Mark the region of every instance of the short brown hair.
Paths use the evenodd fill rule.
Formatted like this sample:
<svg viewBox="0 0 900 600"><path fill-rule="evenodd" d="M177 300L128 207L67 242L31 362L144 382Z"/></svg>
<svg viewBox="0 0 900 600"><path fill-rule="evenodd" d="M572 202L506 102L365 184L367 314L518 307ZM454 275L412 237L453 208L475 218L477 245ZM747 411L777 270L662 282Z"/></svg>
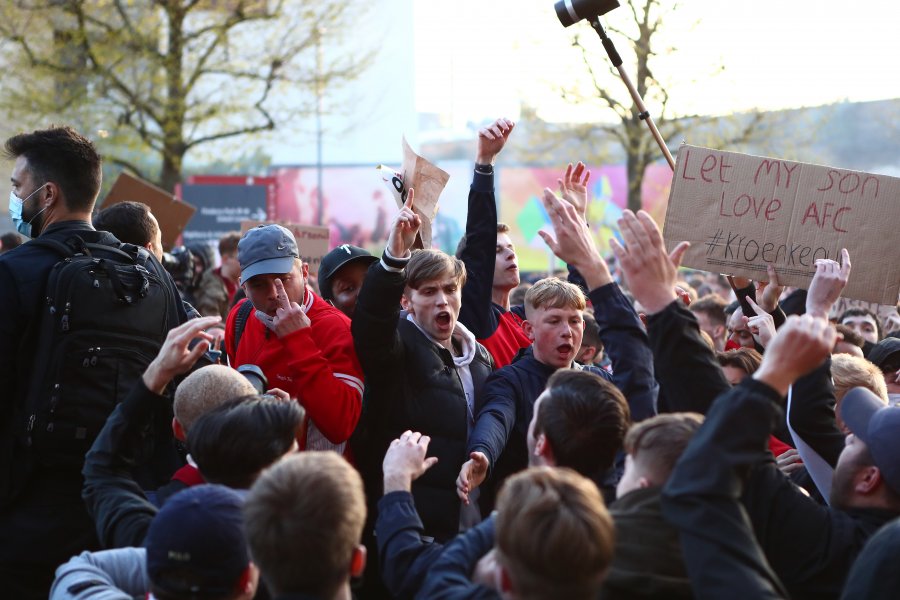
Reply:
<svg viewBox="0 0 900 600"><path fill-rule="evenodd" d="M884 403L888 403L888 395L882 370L866 359L846 354L832 355L831 373L833 378L835 398L838 401L842 400L847 391L855 387L864 387L879 397Z"/></svg>
<svg viewBox="0 0 900 600"><path fill-rule="evenodd" d="M613 465L616 454L620 449L631 419L629 407L622 393L618 388L595 373L573 369L559 369L548 379L547 392L538 406L533 435L544 434L552 450L557 465L571 468L583 475L597 480Z"/></svg>
<svg viewBox="0 0 900 600"><path fill-rule="evenodd" d="M536 467L516 474L506 481L498 497L496 524L497 562L508 572L516 597L526 599L595 599L612 558L615 539L614 525L596 485L589 480L566 468Z"/></svg>
<svg viewBox="0 0 900 600"><path fill-rule="evenodd" d="M506 224L498 221L496 231L499 234L504 233L508 233L510 230L509 226Z"/></svg>
<svg viewBox="0 0 900 600"><path fill-rule="evenodd" d="M639 463L641 470L649 474L654 486L662 486L669 478L676 463L705 418L698 413L684 412L661 414L650 418L633 425L626 434L624 445L626 452L631 455L632 461Z"/></svg>
<svg viewBox="0 0 900 600"><path fill-rule="evenodd" d="M362 482L358 473L338 453L307 451L281 461L261 476L249 492L244 510L246 533L253 560L259 567L263 578L273 594L305 593L321 597L332 597L348 577L354 549L359 545L366 517L366 508Z"/></svg>
<svg viewBox="0 0 900 600"><path fill-rule="evenodd" d="M726 318L725 309L729 304L717 294L708 294L692 302L688 308L693 312L699 312L707 315L710 320L713 324L726 326Z"/></svg>
<svg viewBox="0 0 900 600"><path fill-rule="evenodd" d="M583 311L586 306L586 299L581 289L575 285L555 277L550 277L539 280L525 293L525 307L527 312L543 308L572 308Z"/></svg>
<svg viewBox="0 0 900 600"><path fill-rule="evenodd" d="M762 359L762 355L753 348L742 347L737 349L723 352L717 352L716 355L721 367L729 366L740 369L751 376L760 366Z"/></svg>
<svg viewBox="0 0 900 600"><path fill-rule="evenodd" d="M418 289L423 283L449 275L458 280L459 287L464 286L466 279L466 268L462 261L439 250L433 249L415 250L405 268L406 280L406 286L411 289Z"/></svg>
<svg viewBox="0 0 900 600"><path fill-rule="evenodd" d="M68 210L75 211L91 212L99 192L102 178L101 158L92 142L69 126L64 126L18 134L6 140L5 147L5 158L13 160L23 156L27 161L28 169L38 185L52 182L58 185L64 197Z"/></svg>
<svg viewBox="0 0 900 600"><path fill-rule="evenodd" d="M237 256L238 244L242 237L240 232L235 231L233 232L229 232L221 236L218 243L218 249L220 256L230 255Z"/></svg>

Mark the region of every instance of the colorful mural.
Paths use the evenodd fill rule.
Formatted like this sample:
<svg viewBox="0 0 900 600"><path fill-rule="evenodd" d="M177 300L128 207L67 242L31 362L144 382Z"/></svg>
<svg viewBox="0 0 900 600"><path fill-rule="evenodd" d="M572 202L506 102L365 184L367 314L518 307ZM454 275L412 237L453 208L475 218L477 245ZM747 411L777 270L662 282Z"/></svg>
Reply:
<svg viewBox="0 0 900 600"><path fill-rule="evenodd" d="M315 167L275 167L270 174L277 179L276 215L279 219L310 225L322 223L330 228L331 248L343 243L351 243L379 253L385 244L389 224L397 209L390 192L373 166L326 167L323 171L323 203L320 220L317 193L317 176ZM500 220L508 224L518 251L521 271L546 271L552 257L537 232L550 224L539 198L544 187L555 189L564 168L515 167L498 167L496 177ZM591 203L588 213L590 223L601 249L606 253L610 237L618 235L616 222L626 204L627 192L624 166L591 167ZM452 253L465 228L468 191L471 180L471 164L465 161L438 163L451 177L441 197L440 210L433 229L437 247ZM644 207L659 223L663 222L672 174L666 165L655 165L649 168L643 184Z"/></svg>

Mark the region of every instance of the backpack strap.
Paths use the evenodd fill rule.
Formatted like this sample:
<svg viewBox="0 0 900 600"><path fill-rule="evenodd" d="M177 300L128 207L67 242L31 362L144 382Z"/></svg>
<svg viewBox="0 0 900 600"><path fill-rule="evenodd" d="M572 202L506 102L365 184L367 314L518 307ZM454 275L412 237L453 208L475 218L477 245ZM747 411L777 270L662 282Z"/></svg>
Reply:
<svg viewBox="0 0 900 600"><path fill-rule="evenodd" d="M245 299L245 301L240 305L235 319L234 340L234 345L233 349L235 357L236 357L241 337L245 328L247 320L252 312L253 310L253 304L249 299Z"/></svg>
<svg viewBox="0 0 900 600"><path fill-rule="evenodd" d="M70 257L77 254L78 250L72 246L55 239L45 238L35 238L28 243L30 244L51 250L64 257ZM76 236L72 236L79 240L81 239ZM82 246L84 243L82 240L81 242Z"/></svg>

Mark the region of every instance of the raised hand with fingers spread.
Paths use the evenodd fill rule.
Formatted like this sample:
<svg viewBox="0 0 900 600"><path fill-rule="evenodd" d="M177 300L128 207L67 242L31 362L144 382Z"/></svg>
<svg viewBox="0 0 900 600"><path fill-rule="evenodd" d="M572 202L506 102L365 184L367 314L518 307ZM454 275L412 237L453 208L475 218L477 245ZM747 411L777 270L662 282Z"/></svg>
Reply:
<svg viewBox="0 0 900 600"><path fill-rule="evenodd" d="M574 205L557 197L549 188L545 188L542 199L546 211L552 222L555 238L545 231L538 232L557 257L578 269L591 289L610 283L612 279L605 261L601 257L590 231Z"/></svg>
<svg viewBox="0 0 900 600"><path fill-rule="evenodd" d="M660 311L677 298L675 287L677 272L682 256L689 246L689 242L681 242L670 254L666 252L661 232L649 214L641 210L636 215L627 209L618 222L624 245L612 238L610 243L622 269L630 290L634 296L650 315Z"/></svg>
<svg viewBox="0 0 900 600"><path fill-rule="evenodd" d="M573 205L582 219L587 223L587 210L589 202L588 193L588 185L591 174L581 161L575 167L569 162L563 178L558 180L562 198Z"/></svg>

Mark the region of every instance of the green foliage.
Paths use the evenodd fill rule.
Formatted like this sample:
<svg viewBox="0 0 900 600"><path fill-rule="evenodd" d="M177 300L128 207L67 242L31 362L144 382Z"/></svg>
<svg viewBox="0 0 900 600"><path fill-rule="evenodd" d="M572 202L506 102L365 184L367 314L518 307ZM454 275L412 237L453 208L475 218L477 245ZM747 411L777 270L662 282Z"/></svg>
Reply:
<svg viewBox="0 0 900 600"><path fill-rule="evenodd" d="M12 0L0 3L0 41L6 49L0 110L17 123L34 127L64 121L94 136L108 160L171 189L183 176L185 156L198 147L213 142L272 131L281 124L307 116L314 110L316 89L332 89L354 79L371 61L371 53L328 52L329 62L317 61L317 51L324 45L334 44L352 20L363 18L361 0L330 0L314 3L271 0Z"/></svg>

